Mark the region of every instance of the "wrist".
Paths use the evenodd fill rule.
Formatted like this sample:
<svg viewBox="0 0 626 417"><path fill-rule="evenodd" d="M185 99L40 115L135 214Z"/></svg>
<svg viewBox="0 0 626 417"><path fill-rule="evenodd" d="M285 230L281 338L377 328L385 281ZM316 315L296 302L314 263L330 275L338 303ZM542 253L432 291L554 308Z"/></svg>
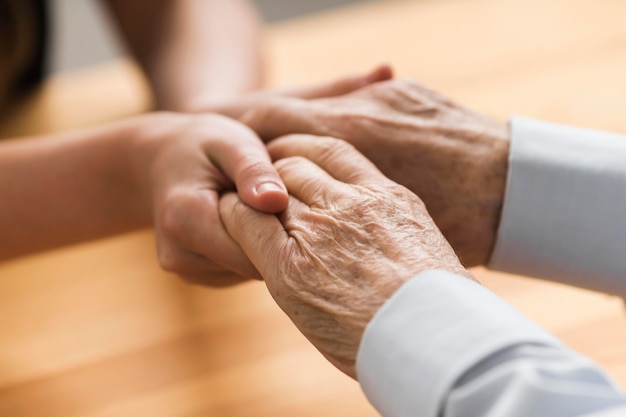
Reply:
<svg viewBox="0 0 626 417"><path fill-rule="evenodd" d="M494 138L492 151L488 161L485 165L489 170L487 185L489 190L490 200L485 209L486 215L486 238L485 247L488 249L480 263L484 265L487 263L495 246L502 212L508 174L509 162L510 140L510 135L508 127L503 125L499 132Z"/></svg>
<svg viewBox="0 0 626 417"><path fill-rule="evenodd" d="M155 165L163 147L173 138L177 137L171 133L176 126L181 126L187 120L187 116L180 114L164 112L155 112L130 119L127 124L126 136L129 151L128 160L130 176L128 183L133 190L132 197L134 209L149 225L152 221L152 214L154 195L154 177Z"/></svg>
<svg viewBox="0 0 626 417"><path fill-rule="evenodd" d="M495 246L506 186L508 167L509 136L506 124L490 121L481 123L480 128L479 142L472 141L461 151L470 167L462 171L456 172L456 178L464 178L459 195L455 193L455 189L448 190L451 207L450 212L442 219L435 218L466 267L485 265L488 261Z"/></svg>

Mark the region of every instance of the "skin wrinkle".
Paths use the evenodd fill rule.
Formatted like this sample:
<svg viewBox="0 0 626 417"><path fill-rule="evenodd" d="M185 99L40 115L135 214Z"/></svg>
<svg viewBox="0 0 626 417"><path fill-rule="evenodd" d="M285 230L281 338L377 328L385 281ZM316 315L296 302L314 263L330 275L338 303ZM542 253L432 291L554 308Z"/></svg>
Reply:
<svg viewBox="0 0 626 417"><path fill-rule="evenodd" d="M228 230L238 228L237 236L246 253L255 252L254 260L270 265L260 269L270 292L276 301L301 331L325 357L341 370L354 377L355 358L366 325L386 300L406 281L426 270L441 269L470 277L429 215L422 201L407 189L388 180L362 155L353 147L334 139L305 136L290 136L276 140L271 146L272 154L284 159L275 163L291 195L287 210L277 216L286 234L268 235L260 232L256 235L243 231L254 227L225 218ZM317 192L314 208L297 199L293 194L310 196ZM253 218L257 216L239 200L236 206ZM234 217L243 215L232 209L229 213ZM311 170L311 163L321 169ZM279 242L258 244L269 240Z"/></svg>
<svg viewBox="0 0 626 417"><path fill-rule="evenodd" d="M334 160L341 154L345 152L351 152L354 148L350 145L343 142L338 146L332 141L319 140L320 145L316 153L316 157L321 163L325 163Z"/></svg>
<svg viewBox="0 0 626 417"><path fill-rule="evenodd" d="M485 243L482 250L474 243L485 239L473 239L472 236L484 235L489 236L497 227L497 221L501 207L501 194L490 190L503 188L501 181L503 173L486 172L477 164L486 158L469 156L458 149L458 142L439 140L439 158L431 158L427 152L412 156L419 149L412 148L400 150L372 158L376 165L394 167L392 172L387 172L391 179L402 182L418 192L427 203L437 223L441 225L448 235L459 236L456 241L461 247L462 253L466 247L477 247L479 251L486 254L479 260L470 257L468 264L482 263L490 251L492 243ZM405 172L415 166L425 166L420 161L432 165L432 160L436 161L445 156L444 143L448 143L449 149L461 156L460 161L457 157L447 156L447 160L455 161L455 170L464 174L451 178L445 165L440 168L426 172L430 179L424 176L407 179ZM449 196L447 202L437 197L442 192L429 188L424 189L423 184L431 183L436 184L446 178L450 178L446 183L449 188L445 194ZM469 222L455 215L448 217L447 213L464 212L474 218L483 219L492 219L482 224L478 222ZM494 145L481 147L472 151L484 155ZM471 189L473 184L495 184L492 186L478 187L468 194L466 190ZM369 155L374 152L365 150ZM474 207L467 212L467 207ZM454 207L453 211L446 207ZM468 233L463 230L473 230ZM465 236L470 236L466 241ZM465 164L468 168L462 168ZM415 161L411 162L412 157Z"/></svg>
<svg viewBox="0 0 626 417"><path fill-rule="evenodd" d="M418 115L422 117L426 117L433 116L438 109L437 102L433 100L429 97L421 96L408 88L396 88L392 90L393 95L391 99L390 107L394 110L412 115Z"/></svg>
<svg viewBox="0 0 626 417"><path fill-rule="evenodd" d="M302 237L311 233L319 240L332 240L339 244L334 254L336 258L326 265L347 265L352 274L353 282L359 282L362 268L361 264L363 259L374 257L380 257L387 249L384 241L381 245L377 240L374 245L358 243L365 240L367 236L388 234L390 219L395 219L396 208L385 202L375 208L367 204L356 204L339 215L348 219L339 220L313 212L301 213L306 215L310 218L308 222L316 225L313 231L305 226L293 225L289 233L300 249L305 253L309 263L305 268L318 268L323 270L328 276L337 277L337 272L331 267L326 267L324 261L317 256L313 247L315 243ZM328 301L332 298L317 287L297 288L306 292L308 296L315 299L314 305L321 311L328 312L335 310L336 306ZM396 225L394 232L401 236L405 234L403 231L413 225L413 234L418 230L426 229L413 219L404 219ZM344 292L348 287L340 280L331 280L326 289L331 294L345 294L350 297L349 293ZM399 276L397 269L389 266L383 271L377 271L380 275ZM361 219L375 213L380 221L371 221L363 223L349 219ZM341 231L341 235L347 235L354 238L350 241L337 240L336 231ZM370 191L365 187L359 187L365 196L370 198L376 194ZM435 247L441 247L438 241ZM362 195L357 200L364 199Z"/></svg>
<svg viewBox="0 0 626 417"><path fill-rule="evenodd" d="M315 181L310 176L301 180L303 184L303 188L308 190L307 194L315 200L309 203L310 208L324 207L324 201L330 200L326 194L326 189ZM299 157L292 157L279 160L275 164L279 173L282 170L288 170L295 165L299 165L303 162L309 163L306 159Z"/></svg>
<svg viewBox="0 0 626 417"><path fill-rule="evenodd" d="M314 342L319 343L335 342L335 349L331 352L338 364L349 367L355 364L349 353L358 347L352 343L346 343L336 337L333 333L329 334L328 329L340 328L341 329L354 327L358 323L367 323L370 302L358 299L344 300L344 298L354 298L353 291L349 291L354 284L362 282L362 276L367 274L375 276L397 277L401 275L391 262L386 262L385 265L367 269L362 264L362 259L380 258L385 251L380 249L380 245L364 246L355 251L353 247L344 245L343 240L335 250L333 260L327 261L329 265L347 264L352 281L346 284L338 278L335 272L328 268L322 268L330 278L325 288L314 287L306 288L302 294L302 288L291 288L297 292L299 298L308 299L310 307L323 313L332 314L333 322L309 323L302 326L305 332L318 332L323 329L326 336L322 338L315 338ZM349 218L361 219L367 213L377 213L383 224L373 221L367 222L360 225L355 221L338 221L330 219L321 224L318 213L306 213L317 214L314 224L328 226L349 231L346 235L354 238L357 242L375 233L366 226L371 224L375 230L388 231L386 223L393 223L386 212L396 212L395 208L385 209L389 206L385 201L377 212L368 206L355 205L343 214ZM308 260L314 264L314 269L324 262L315 253L309 242L302 239L302 234L293 236L301 248L308 256ZM395 286L376 293L380 296L380 303L395 290ZM427 245L437 248L441 246L442 239L427 239ZM341 308L342 305L363 306L363 312L358 307L351 312ZM354 210L358 211L363 216L353 217ZM399 238L404 234L402 228L396 228L395 232L401 232ZM325 235L318 230L315 235L321 238ZM359 288L366 288L370 285L365 283ZM409 220L406 224L415 224L415 221ZM404 276L408 275L406 271L402 271ZM399 252L393 256L402 256ZM334 235L326 237L334 239ZM334 302L331 294L335 294ZM336 294L344 294L338 298ZM428 233L428 237L434 234Z"/></svg>
<svg viewBox="0 0 626 417"><path fill-rule="evenodd" d="M328 276L336 276L314 252L307 241L307 239L302 237L308 234L307 227L291 223L289 226L285 226L289 239L288 244L293 248L291 252L296 255L287 261L291 263L291 268L295 270L286 274L285 286L300 298L305 294L308 299L313 293L323 298L319 305L323 304L324 296L323 292L317 293L317 288L313 287L307 287L305 281L304 286L289 278L292 275L296 274L300 275L305 274L307 269L315 270L324 272Z"/></svg>
<svg viewBox="0 0 626 417"><path fill-rule="evenodd" d="M302 226L297 222L288 222L286 226L289 234L300 250L306 254L307 261L303 267L297 265L297 269L311 268L312 263L314 268L323 270L329 276L338 277L334 265L340 264L342 265L349 264L348 269L354 272L360 269L361 259L372 256L371 252L381 252L379 248L358 243L371 232L367 234L367 228L355 222L336 219L327 215L323 215L313 211L297 213L308 218L308 222L317 225L313 229ZM315 241L325 241L332 240L340 244L335 253L335 258L339 258L339 261L325 262L317 256L313 248ZM305 288L297 288L298 291L303 290L310 296L315 295L316 301L314 305L321 311L328 312L336 309L336 305L328 302L332 297L327 295L316 286ZM346 294L346 297L350 297L350 292L342 292L350 287L335 278L328 286L329 293L339 293ZM337 241L336 230L341 230L343 236L348 230L348 235L356 237L351 241ZM315 238L313 244L302 236L312 233ZM360 279L361 273L351 275L357 283ZM344 211L343 216L354 217ZM369 224L379 227L374 221ZM355 258L355 252L360 255Z"/></svg>
<svg viewBox="0 0 626 417"><path fill-rule="evenodd" d="M364 328L384 302L407 280L426 270L438 269L473 278L460 261L469 266L486 263L493 246L504 192L509 144L507 126L457 105L441 95L415 82L395 81L374 84L343 97L299 102L294 108L285 102L274 102L269 121L281 116L282 126L264 126L263 120L252 117L262 135L289 126L281 134L309 133L278 138L268 145L273 157L293 159L281 167L280 173L291 194L309 196L313 207L291 204L281 218L289 234L289 256L281 258L281 274L266 281L277 302L318 350L341 370L354 377L354 362ZM309 136L330 131L350 144L337 140ZM306 158L327 173L306 168L302 158Z"/></svg>
<svg viewBox="0 0 626 417"><path fill-rule="evenodd" d="M350 115L355 122L354 128L359 132L371 132L374 125L376 130L385 132L381 136L387 138L396 138L400 136L396 132L400 130L409 130L414 133L402 143L401 147L408 150L418 151L423 148L423 144L428 142L435 138L439 141L439 152L445 151L446 147L466 159L471 160L465 148L459 148L459 143L466 142L470 145L471 154L480 154L481 148L485 147L484 153L494 145L484 142L482 135L476 134L468 128L463 129L457 128L451 129L434 123L430 124L415 121L403 116L388 117L384 116L368 116ZM336 123L346 124L345 116L337 115ZM340 133L336 137L346 136ZM371 146L377 146L376 141Z"/></svg>

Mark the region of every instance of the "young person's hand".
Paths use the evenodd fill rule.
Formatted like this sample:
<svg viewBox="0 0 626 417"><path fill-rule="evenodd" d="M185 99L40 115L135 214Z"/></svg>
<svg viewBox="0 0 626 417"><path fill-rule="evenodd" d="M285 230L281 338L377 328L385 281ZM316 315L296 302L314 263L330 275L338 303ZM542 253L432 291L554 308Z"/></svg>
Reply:
<svg viewBox="0 0 626 417"><path fill-rule="evenodd" d="M244 278L259 278L258 273L238 246L225 231L218 212L219 195L228 190L237 190L243 201L258 210L269 213L282 212L288 205L288 194L263 143L250 129L234 120L222 116L163 113L155 113L82 130L0 142L0 194L3 198L0 208L0 259L6 259L56 247L87 241L154 225L156 231L159 259L164 268L190 280L218 286Z"/></svg>
<svg viewBox="0 0 626 417"><path fill-rule="evenodd" d="M266 213L276 213L286 209L288 198L286 190L271 161L264 144L249 128L231 119L216 115L195 115L161 114L156 116L153 125L143 129L137 143L136 154L140 175L144 175L145 188L151 192L146 196L151 202L156 232L159 258L163 268L176 273L190 281L214 285L229 282L238 275L244 278L259 278L257 271L226 231L220 219L218 208L219 197L222 192L236 189L243 202L251 207Z"/></svg>

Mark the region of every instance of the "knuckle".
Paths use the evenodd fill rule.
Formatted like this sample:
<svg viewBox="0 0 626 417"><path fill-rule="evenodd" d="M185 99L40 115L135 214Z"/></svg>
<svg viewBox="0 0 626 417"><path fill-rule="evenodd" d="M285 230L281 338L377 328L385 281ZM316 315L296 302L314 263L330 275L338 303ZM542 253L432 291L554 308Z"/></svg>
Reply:
<svg viewBox="0 0 626 417"><path fill-rule="evenodd" d="M375 83L371 85L371 90L378 93L384 93L390 91L394 91L402 87L404 83L404 79L393 79L391 80Z"/></svg>
<svg viewBox="0 0 626 417"><path fill-rule="evenodd" d="M312 140L317 140L320 136L304 133L291 133L284 135L274 141L276 144L283 143L291 143L289 142L298 143L307 140L314 139Z"/></svg>
<svg viewBox="0 0 626 417"><path fill-rule="evenodd" d="M399 78L401 79L394 80L394 84L395 88L404 90L409 89L422 89L425 87L415 79L407 78Z"/></svg>
<svg viewBox="0 0 626 417"><path fill-rule="evenodd" d="M424 115L436 111L442 104L446 104L447 100L442 96L419 82L413 79L404 78L391 81L388 83L386 88L382 88L378 93L379 98L385 102L393 109L400 112L415 115Z"/></svg>
<svg viewBox="0 0 626 417"><path fill-rule="evenodd" d="M243 123L247 125L254 126L264 123L267 119L271 118L274 113L276 109L280 108L282 102L280 98L275 97L271 97L266 99L262 102L257 104L252 108L245 113L240 120Z"/></svg>
<svg viewBox="0 0 626 417"><path fill-rule="evenodd" d="M279 160L275 162L275 167L278 172L280 176L286 175L294 171L298 171L302 166L303 164L307 163L307 159L301 156L290 156Z"/></svg>
<svg viewBox="0 0 626 417"><path fill-rule="evenodd" d="M447 97L437 91L414 79L405 78L398 80L400 83L398 88L408 96L413 98L417 101L423 102L427 104L436 105L437 103L445 105L451 105L452 101Z"/></svg>
<svg viewBox="0 0 626 417"><path fill-rule="evenodd" d="M331 137L320 137L315 143L316 145L315 150L321 162L331 162L335 160L345 158L357 152L354 146L343 140Z"/></svg>
<svg viewBox="0 0 626 417"><path fill-rule="evenodd" d="M351 152L355 150L354 146L346 141L345 140L329 136L323 136L325 137L320 137L319 141L324 149L330 152Z"/></svg>

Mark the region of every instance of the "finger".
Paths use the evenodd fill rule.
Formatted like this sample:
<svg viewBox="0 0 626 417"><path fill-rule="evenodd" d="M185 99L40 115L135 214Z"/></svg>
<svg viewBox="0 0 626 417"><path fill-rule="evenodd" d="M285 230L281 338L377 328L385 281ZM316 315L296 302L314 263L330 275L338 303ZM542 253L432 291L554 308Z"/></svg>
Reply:
<svg viewBox="0 0 626 417"><path fill-rule="evenodd" d="M254 132L245 126L233 120L218 116L211 116L220 119L220 126L226 129L225 134L221 136L217 135L215 140L207 143L206 153L212 157L213 162L217 164L235 183L242 200L254 208L265 212L272 213L280 212L286 208L288 203L288 195L286 189L274 167L265 146Z"/></svg>
<svg viewBox="0 0 626 417"><path fill-rule="evenodd" d="M183 250L178 246L173 244L165 243L162 239L158 239L158 254L161 267L165 270L176 274L187 283L197 285L216 287L223 287L238 284L249 280L253 277L245 277L235 272L226 270L222 267L197 254ZM255 269L256 278L260 278Z"/></svg>
<svg viewBox="0 0 626 417"><path fill-rule="evenodd" d="M157 239L161 264L165 269L184 276L203 275L215 270L222 270L233 271L244 277L251 278L259 278L259 274L238 245L227 232L219 215L219 205L217 193L204 190L199 191L184 189L170 194L162 212L158 214L160 218L157 222Z"/></svg>
<svg viewBox="0 0 626 417"><path fill-rule="evenodd" d="M205 286L216 288L222 288L237 285L248 281L250 280L232 272L224 271L214 271L204 274L204 273L196 275L182 275L181 277L185 283L192 285Z"/></svg>
<svg viewBox="0 0 626 417"><path fill-rule="evenodd" d="M387 180L377 167L351 145L345 141L334 138L308 135L290 135L275 140L268 145L268 150L275 160L297 156L303 157L311 161L337 180L345 183L362 185L383 182ZM285 182L290 192L293 192L285 180L285 174L279 170L281 176Z"/></svg>
<svg viewBox="0 0 626 417"><path fill-rule="evenodd" d="M388 80L393 77L393 71L389 65L383 64L365 74L360 74L344 77L336 80L311 87L292 89L287 89L282 92L282 95L307 99L331 97L347 94L373 83Z"/></svg>
<svg viewBox="0 0 626 417"><path fill-rule="evenodd" d="M263 140L268 141L280 136L292 133L306 133L318 135L333 135L323 117L307 99L330 97L347 94L373 83L390 79L392 75L391 67L385 65L381 65L368 74L348 77L321 86L293 91L284 91L277 97L269 99L248 111L240 118L241 122L247 125L259 135Z"/></svg>
<svg viewBox="0 0 626 417"><path fill-rule="evenodd" d="M326 171L307 159L299 156L294 156L278 160L275 165L290 194L294 196L305 204L311 207L326 207L328 202L333 202L350 192L348 187L331 176Z"/></svg>
<svg viewBox="0 0 626 417"><path fill-rule="evenodd" d="M326 135L330 134L319 112L311 102L298 98L279 97L268 100L249 111L239 120L258 134L260 138L267 142L275 138L292 133L304 133L320 135Z"/></svg>
<svg viewBox="0 0 626 417"><path fill-rule="evenodd" d="M285 248L289 241L289 237L282 224L275 215L266 214L253 209L247 205L234 193L228 193L221 197L219 204L219 210L222 221L227 231L234 241L235 240L264 279L275 275L272 271L276 271L276 263L284 259Z"/></svg>

